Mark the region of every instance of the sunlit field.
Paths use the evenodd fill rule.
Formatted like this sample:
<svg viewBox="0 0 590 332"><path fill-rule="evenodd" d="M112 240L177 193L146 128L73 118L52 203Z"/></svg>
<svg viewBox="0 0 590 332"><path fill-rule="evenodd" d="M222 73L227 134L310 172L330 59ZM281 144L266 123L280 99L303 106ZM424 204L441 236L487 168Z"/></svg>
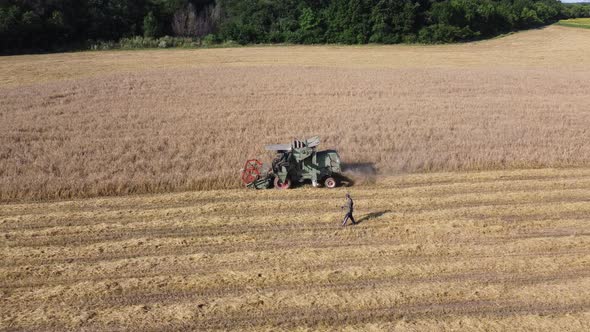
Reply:
<svg viewBox="0 0 590 332"><path fill-rule="evenodd" d="M590 168L568 170L530 170L465 173L434 173L380 178L375 184L355 188L327 189L302 188L286 191L220 190L0 206L0 232L4 245L0 259L0 285L2 301L1 330L249 330L306 329L397 330L402 331L431 330L550 330L587 331L590 327L590 200ZM356 200L358 225L341 228L340 208L347 189Z"/></svg>
<svg viewBox="0 0 590 332"><path fill-rule="evenodd" d="M558 22L559 25L571 27L576 27L590 29L590 18L575 18L577 19L572 19L562 20Z"/></svg>
<svg viewBox="0 0 590 332"><path fill-rule="evenodd" d="M482 42L439 46L330 46L256 47L225 49L95 52L5 57L0 59L0 201L65 198L239 187L239 171L247 157L267 157L262 149L265 144L290 142L294 137L321 136L324 148L338 148L345 163L371 164L381 176L417 172L583 166L590 164L588 92L590 88L590 33L585 30L554 26Z"/></svg>
<svg viewBox="0 0 590 332"><path fill-rule="evenodd" d="M221 49L96 52L0 57L0 331L80 330L87 331L281 330L510 331L590 331L590 30L553 26L480 42L439 46L267 46ZM317 135L322 138L321 147L338 149L346 168L362 164L371 174L346 173L358 182L352 187L332 189L302 186L288 191L240 189L239 171L247 157L269 158L263 146ZM344 196L348 191L355 200L357 226L340 227Z"/></svg>

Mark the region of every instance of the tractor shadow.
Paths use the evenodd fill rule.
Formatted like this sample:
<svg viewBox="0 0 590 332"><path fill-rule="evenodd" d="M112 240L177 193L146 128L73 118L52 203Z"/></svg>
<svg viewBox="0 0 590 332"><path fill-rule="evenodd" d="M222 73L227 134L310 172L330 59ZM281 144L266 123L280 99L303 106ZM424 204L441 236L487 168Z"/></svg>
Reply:
<svg viewBox="0 0 590 332"><path fill-rule="evenodd" d="M382 210L384 211L374 212L370 213L364 216L357 220L357 224L358 224L372 220L381 217L386 214L392 212L391 210Z"/></svg>

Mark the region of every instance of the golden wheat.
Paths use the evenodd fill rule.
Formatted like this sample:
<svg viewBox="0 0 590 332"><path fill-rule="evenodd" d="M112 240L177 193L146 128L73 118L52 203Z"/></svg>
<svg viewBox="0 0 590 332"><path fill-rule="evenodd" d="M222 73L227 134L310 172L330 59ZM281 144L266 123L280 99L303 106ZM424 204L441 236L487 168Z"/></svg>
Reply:
<svg viewBox="0 0 590 332"><path fill-rule="evenodd" d="M590 164L590 107L587 100L590 87L590 35L588 31L555 26L483 42L446 46L288 47L122 52L93 52L0 58L0 200L59 198L238 187L238 171L247 157L264 157L263 144L291 141L295 137L322 136L324 148L338 148L345 163L372 163L381 174L422 171L579 166Z"/></svg>

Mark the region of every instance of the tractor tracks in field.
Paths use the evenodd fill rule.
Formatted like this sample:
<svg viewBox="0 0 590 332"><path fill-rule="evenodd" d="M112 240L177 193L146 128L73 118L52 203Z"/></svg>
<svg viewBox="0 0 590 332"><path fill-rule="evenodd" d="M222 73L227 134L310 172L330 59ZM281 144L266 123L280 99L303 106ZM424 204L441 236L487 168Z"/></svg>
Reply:
<svg viewBox="0 0 590 332"><path fill-rule="evenodd" d="M62 225L63 232L55 231L49 234L30 234L25 238L19 234L5 233L4 238L8 240L8 247L15 247L70 246L128 239L140 237L159 238L179 238L225 236L290 231L304 232L309 231L338 231L337 222L328 226L325 222L319 223L307 223L250 225L250 224L211 225L191 227L158 227L161 225L151 225L145 228L126 228L129 224L122 225L118 224L111 229L101 228L94 232L90 229L86 230L72 231ZM401 221L405 218L418 218L436 211L441 212L450 212L457 211L459 220L472 219L489 220L491 216L475 211L471 213L461 210L496 207L522 207L535 206L541 204L552 204L567 203L572 204L590 202L590 198L574 200L566 197L540 201L521 203L474 204L470 203L456 204L452 207L431 205L428 209L421 208L411 209L401 209L397 211L387 211ZM528 215L501 215L494 218L513 223L526 220L547 218L547 213ZM590 218L587 211L558 211L554 218L565 219L585 219ZM370 228L379 227L390 227L389 223L380 225L372 223ZM319 214L308 213L311 220ZM285 210L277 218L286 215ZM39 230L53 227L45 227L39 226ZM11 229L13 233L19 229ZM21 238L21 242L13 243ZM103 223L97 227L104 227Z"/></svg>
<svg viewBox="0 0 590 332"><path fill-rule="evenodd" d="M340 211L331 205L340 203L341 191L319 191L315 197L308 188L286 192L208 192L98 199L0 207L0 276L0 298L10 320L24 326L64 329L76 326L89 330L187 330L342 327L348 325L419 319L436 320L444 316L499 317L526 315L563 315L590 311L587 288L590 281L590 232L585 225L590 221L590 168L580 176L539 176L534 172L523 181L513 174L505 179L425 178L423 183L380 185L357 187L357 219L368 218L356 227L339 228ZM79 326L75 315L88 312L88 320ZM30 323L25 320L36 315L41 318Z"/></svg>
<svg viewBox="0 0 590 332"><path fill-rule="evenodd" d="M329 326L333 327L366 323L371 322L385 322L406 319L412 319L449 316L467 316L474 317L483 316L502 317L518 315L551 315L584 312L590 309L590 301L560 304L510 301L472 300L441 303L435 303L401 304L393 306L372 307L356 310L352 307L323 308L323 307L277 309L264 311L260 310L252 312L237 312L227 315L212 317L200 317L191 323L181 326L185 329L221 329L252 328L258 326L273 326L279 328L294 328L304 326L310 328L322 326Z"/></svg>
<svg viewBox="0 0 590 332"><path fill-rule="evenodd" d="M525 187L536 187L535 184L547 184L554 185L560 182L566 182L572 180L577 182L586 180L590 180L590 174L584 175L575 174L573 175L544 175L499 176L496 178L490 178L476 179L472 178L456 179L436 179L427 181L409 182L387 183L387 185L378 185L377 188L386 188L405 189L422 188L426 187L431 188L443 187L442 188L461 185L472 185L476 187L481 187L482 185L491 184L494 186L499 186L505 184L512 185L517 184L522 185ZM582 169L588 171L589 169ZM465 192L469 193L473 192Z"/></svg>
<svg viewBox="0 0 590 332"><path fill-rule="evenodd" d="M257 251L262 247L278 247L289 245L300 247L306 243L285 243L284 238L292 234L311 233L318 243L329 242L334 233L341 230L340 226L332 225L328 226L324 223L302 225L298 224L266 226L223 227L215 231L215 227L197 228L181 228L135 229L118 232L113 230L99 234L91 234L80 232L56 235L47 235L17 239L11 238L5 247L14 249L23 248L62 247L83 246L116 242L147 239L152 240L178 240L176 246L188 245L197 252L204 251L222 252L226 253L235 250L242 250ZM580 237L590 235L590 231L586 233L585 228L570 228L539 230L533 229L528 232L506 235L481 235L468 239L452 239L452 243L473 243L482 244L503 243L528 238L559 237L576 236ZM403 234L394 234L381 241L371 241L376 245L405 243ZM563 216L568 220L577 220L582 221L590 219L586 214L576 213ZM372 224L368 230L378 232L390 229L394 231L389 224ZM488 223L488 226L499 224L503 221L514 222L512 217L503 217L501 222ZM208 242L196 245L194 241L205 237ZM219 239L227 243L216 243L215 239ZM165 244L159 244L159 249L163 250ZM62 259L68 261L76 258L71 257ZM232 240L239 241L239 248ZM365 243L351 243L361 245Z"/></svg>
<svg viewBox="0 0 590 332"><path fill-rule="evenodd" d="M298 292L303 290L307 293L336 292L375 291L397 288L420 288L427 284L438 285L444 289L444 284L458 283L476 285L483 287L508 284L518 286L529 286L539 284L556 284L571 281L590 278L590 270L573 270L539 274L522 272L503 273L493 272L475 271L460 273L448 273L427 276L397 275L384 276L379 274L361 277L335 274L339 278L325 281L317 281L304 278L300 279L291 279L287 282L276 279L269 283L268 281L244 280L245 284L236 282L229 284L221 282L208 287L186 290L174 290L158 291L157 282L150 287L135 290L101 294L91 293L81 293L72 289L69 294L75 297L83 306L87 310L97 310L102 308L121 307L139 305L172 305L196 303L206 303L226 297L260 296L266 294L276 294L280 292ZM45 304L49 304L56 301L64 301L63 297L37 299ZM117 284L117 280L110 280L110 284Z"/></svg>
<svg viewBox="0 0 590 332"><path fill-rule="evenodd" d="M390 177L385 176L386 183L358 187L359 197L364 197L369 193L387 198L420 196L421 197L438 197L447 195L523 191L589 189L586 181L590 182L590 168L574 168L575 173L567 174L527 175L500 175L496 177L482 178L442 179L420 180L416 182L386 182ZM72 213L81 213L102 210L114 212L121 212L138 210L145 211L168 208L193 207L211 203L234 203L238 201L244 202L243 188L234 190L218 190L199 192L184 192L167 194L165 200L161 194L149 194L125 196L119 198L103 197L65 201L61 200L40 202L5 204L0 204L0 217L20 216L24 214L35 215L43 215L73 207ZM332 196L326 192L319 191L315 198L309 198L309 194L295 189L286 195L257 195L256 200L267 202L280 202L286 199L301 201L313 201L319 196L327 198ZM424 192L414 193L409 195L398 190L418 189L429 188L431 192ZM3 205L11 208L2 211ZM53 203L57 203L59 207L52 207ZM29 206L36 210L31 212ZM491 184L491 188L484 185ZM466 188L460 187L466 184Z"/></svg>
<svg viewBox="0 0 590 332"><path fill-rule="evenodd" d="M209 216L232 218L236 217L249 218L267 214L267 208L261 209L274 199L263 198L247 209L233 209L228 213L226 206L208 211L200 210L194 202L186 203L173 202L168 205L158 205L143 209L138 209L138 206L114 210L107 210L103 207L95 207L95 210L83 211L74 211L71 215L84 214L95 211L107 213L106 215L88 216L83 218L69 217L66 221L57 216L43 221L37 220L20 220L16 222L10 222L0 223L0 231L8 232L13 231L50 229L54 227L87 226L116 224L117 225L130 225L148 220L154 221L159 220L173 221L182 220L188 221L196 217L205 218ZM487 207L567 202L568 203L590 202L590 199L583 195L576 197L556 197L542 199L527 197L520 201L494 203L490 201L468 202L452 202L452 207L448 207L451 203L436 204L434 201L411 207L404 207L402 202L395 206L400 213L421 213L430 212L442 209L447 210L476 207ZM394 203L397 199L403 201L403 197L435 198L441 195L446 196L458 196L470 194L487 194L483 188L476 188L472 191L463 191L443 193L437 193L430 196L420 193L410 196L403 196L392 198L392 194L386 191L378 195L379 199L386 199L391 198ZM301 215L301 210L296 206L283 207L280 211L273 211L273 215L278 218L290 215ZM557 188L544 192L562 193L573 192L588 189L587 185L571 188ZM518 190L510 191L500 188L494 188L490 193L503 192L510 194L525 194L533 192L535 188L528 190ZM235 204L246 204L246 201L233 199L225 201L222 197L209 203L214 205L230 203ZM292 197L279 197L274 200L296 199L298 202L315 201L318 199L312 199ZM312 218L321 212L317 206L313 211L306 210L304 214ZM15 216L22 216L22 214L3 214L0 219ZM340 201L326 196L326 200L333 201L337 205ZM360 194L358 199L362 200L364 195ZM370 200L373 196L366 196ZM40 217L45 215L39 212ZM29 214L33 216L38 214Z"/></svg>
<svg viewBox="0 0 590 332"><path fill-rule="evenodd" d="M363 236L344 241L334 237L332 233L338 231L339 227L326 227L322 225L315 227L303 227L304 231L292 226L276 226L270 230L266 228L258 230L246 228L231 231L233 233L251 237L236 238L234 242L226 238L224 243L217 243L213 241L206 243L190 243L184 239L192 239L191 233L181 230L171 230L172 235L162 231L166 236L160 235L153 237L146 235L132 238L138 243L111 243L122 247L118 250L111 252L105 252L103 248L108 248L109 244L103 237L104 246L80 249L77 256L72 256L67 252L54 251L39 255L46 256L37 258L33 257L27 259L25 264L18 261L11 263L4 263L2 267L15 267L30 264L41 266L58 263L94 263L109 262L126 259L161 257L172 255L178 256L202 253L213 255L228 254L239 252L259 253L263 252L312 248L319 249L333 249L351 247L373 247L403 245L410 245L412 241L407 234L402 233L391 236L385 234L367 239ZM540 238L574 237L581 238L588 236L590 232L586 232L581 229L566 229L534 230L529 233L499 234L476 234L468 238L455 236L441 233L438 237L445 238L447 243L454 245L491 245L506 244L521 240ZM172 243L157 241L159 239L170 239L179 240ZM311 231L313 235L307 235L302 238L301 232ZM64 240L60 245L65 247L68 243ZM19 246L7 246L12 249L19 249ZM261 238L264 233L272 237ZM322 234L317 231L330 231Z"/></svg>
<svg viewBox="0 0 590 332"><path fill-rule="evenodd" d="M131 240L141 238L165 238L188 239L239 236L270 234L274 233L278 235L288 232L297 232L301 233L322 231L329 232L337 232L341 230L338 220L331 224L313 221L302 223L258 224L243 223L239 224L192 226L183 225L174 227L159 225L146 225L142 227L131 228L124 226L113 227L104 229L100 224L97 229L75 230L69 227L55 229L46 234L30 233L25 235L14 232L3 234L8 248L25 247L32 248L48 246L73 246L116 241ZM484 214L475 213L458 217L458 222L471 219L485 221L490 225L500 225L506 222L515 223L533 220L557 221L566 219L571 220L589 220L590 216L587 212L579 211L558 212L558 216L549 217L545 214L519 215L506 214L501 216L492 217ZM419 214L428 214L431 210L423 211L388 211L384 213L394 216L398 224L403 224L406 217L413 219L419 218ZM368 226L363 225L364 229L376 230L389 228L394 224L390 222L382 223L371 222ZM367 213L359 213L356 218L362 220Z"/></svg>
<svg viewBox="0 0 590 332"><path fill-rule="evenodd" d="M582 270L553 274L530 275L477 272L441 275L437 276L413 277L400 276L396 277L378 277L358 279L337 280L326 282L315 282L308 280L303 280L297 283L286 283L270 285L263 284L245 285L228 285L220 284L215 287L198 290L169 292L161 292L138 294L124 294L101 296L93 295L83 301L86 308L93 309L125 306L158 304L162 305L197 302L206 302L211 299L218 299L224 297L242 297L248 294L274 294L278 292L291 292L304 290L308 292L317 291L350 292L362 290L372 290L387 289L394 286L417 287L424 284L463 283L477 284L485 286L509 283L518 286L526 286L538 284L557 283L590 278L590 270Z"/></svg>
<svg viewBox="0 0 590 332"><path fill-rule="evenodd" d="M217 274L225 271L257 273L268 270L270 266L278 268L276 261L249 259L251 260L227 261L216 264L211 261L201 262L186 261L159 263L151 262L143 266L131 261L129 263L137 267L130 273L120 272L118 268L105 274L99 270L91 275L79 275L75 277L61 277L52 273L48 275L41 275L34 277L25 277L31 273L25 271L18 273L20 277L11 277L14 281L0 283L0 289L33 288L43 286L57 286L89 281L94 282L161 277L203 275ZM579 250L563 249L540 252L531 251L498 255L494 253L488 254L479 253L458 257L454 255L421 255L417 253L406 253L402 255L398 253L388 254L382 254L376 257L361 256L357 257L338 257L331 261L325 262L305 262L292 267L302 271L311 271L319 269L331 269L337 272L342 266L353 267L366 267L415 264L426 264L455 262L459 260L463 262L475 261L480 262L485 259L512 258L518 258L523 259L532 258L583 257L590 256L590 250Z"/></svg>

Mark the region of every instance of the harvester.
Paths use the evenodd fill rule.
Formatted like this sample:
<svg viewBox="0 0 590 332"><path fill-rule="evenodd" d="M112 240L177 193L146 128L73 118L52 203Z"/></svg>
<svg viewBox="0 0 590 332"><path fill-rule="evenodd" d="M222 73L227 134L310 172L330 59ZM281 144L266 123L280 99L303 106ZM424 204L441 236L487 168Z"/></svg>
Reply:
<svg viewBox="0 0 590 332"><path fill-rule="evenodd" d="M296 183L302 183L309 180L315 188L321 185L327 188L334 188L338 186L341 178L341 171L340 158L337 151L332 150L316 151L320 141L319 137L314 137L306 140L295 140L290 144L284 144L266 145L265 150L276 152L276 156L269 167L256 159L251 159L247 161L241 173L242 182L249 188L260 189L265 189L270 188L273 184L275 189L287 189L292 187Z"/></svg>

